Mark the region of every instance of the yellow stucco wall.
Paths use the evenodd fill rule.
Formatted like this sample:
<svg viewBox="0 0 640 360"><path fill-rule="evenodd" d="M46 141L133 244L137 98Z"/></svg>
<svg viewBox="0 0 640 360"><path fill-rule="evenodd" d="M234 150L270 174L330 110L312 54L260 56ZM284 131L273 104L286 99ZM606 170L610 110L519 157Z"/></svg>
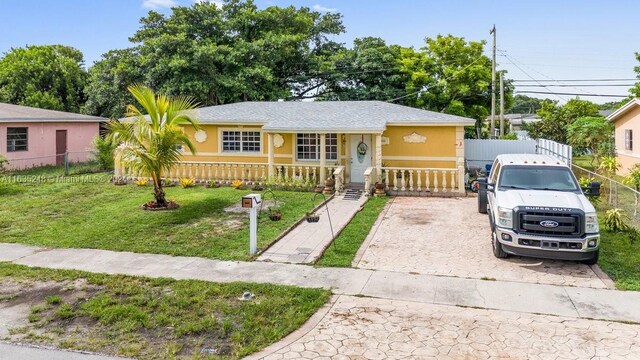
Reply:
<svg viewBox="0 0 640 360"><path fill-rule="evenodd" d="M463 153L462 142L463 128L452 126L390 126L381 134L386 141L382 144L382 165L388 167L425 168L455 168L461 164ZM200 143L195 140L195 130L191 128L185 128L185 132L197 147L198 151L195 156L187 152L183 157L184 161L221 162L230 163L268 163L268 133L262 132L261 152L257 153L223 153L221 147L221 131L226 130L238 130L261 131L259 126L208 125L202 125L202 130L206 132L206 140ZM275 164L319 165L319 162L295 161L295 134L289 133L280 133L284 140L283 146L275 149ZM350 169L351 147L349 134L338 134L339 164L344 166L348 182L350 177ZM411 136L415 132L418 142L405 141L405 136ZM373 151L371 165L375 166L375 151ZM375 146L375 134L371 134L372 146ZM327 166L335 165L336 161L327 161ZM420 142L421 136L426 138L424 142Z"/></svg>
<svg viewBox="0 0 640 360"><path fill-rule="evenodd" d="M237 153L226 153L222 152L220 141L221 139L221 132L225 130L242 131L261 131L261 127L257 126L244 126L240 127L231 125L207 125L201 125L201 130L205 131L207 135L206 140L202 143L197 142L194 137L195 131L192 127L186 127L185 132L197 148L197 152L195 156L186 151L184 158L185 161L227 162L260 163L268 163L268 134L263 132L261 138L262 140L260 152ZM285 140L283 146L275 149L275 163L288 164L292 163L293 145L293 134L281 134Z"/></svg>
<svg viewBox="0 0 640 360"><path fill-rule="evenodd" d="M627 174L629 169L635 164L640 162L640 107L636 107L629 111L615 121L615 144L618 162L622 165L618 173L621 175ZM629 129L633 130L633 151L625 150L625 129Z"/></svg>
<svg viewBox="0 0 640 360"><path fill-rule="evenodd" d="M382 136L388 138L388 144L382 146L382 161L384 166L397 167L455 167L456 163L456 127L452 126L448 127L436 126L389 126ZM404 137L414 134L426 137L424 144L420 142L414 143L405 141Z"/></svg>

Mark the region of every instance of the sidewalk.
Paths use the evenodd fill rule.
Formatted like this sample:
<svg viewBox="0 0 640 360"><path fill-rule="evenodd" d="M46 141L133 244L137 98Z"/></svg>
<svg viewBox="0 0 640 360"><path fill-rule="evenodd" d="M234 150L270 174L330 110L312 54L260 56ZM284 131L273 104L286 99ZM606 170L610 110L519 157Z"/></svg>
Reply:
<svg viewBox="0 0 640 360"><path fill-rule="evenodd" d="M336 196L327 203L327 207L322 207L317 212L320 217L319 223L314 223L302 222L294 229L274 244L258 257L258 261L267 261L287 263L308 264L314 263L322 254L327 246L331 244L334 235L338 234L350 221L364 204L367 199L363 194L358 200L346 200L343 195ZM329 222L329 216L331 217L331 225ZM328 207L329 215L327 215L327 209Z"/></svg>
<svg viewBox="0 0 640 360"><path fill-rule="evenodd" d="M126 358L115 357L79 352L59 350L50 348L27 345L21 345L2 343L0 341L0 360L123 360Z"/></svg>
<svg viewBox="0 0 640 360"><path fill-rule="evenodd" d="M310 266L262 262L233 262L198 258L85 249L49 249L13 244L0 244L0 260L30 266L64 269L75 269L89 272L154 277L169 277L177 279L193 279L217 282L231 282L235 281L329 288L337 295L359 295L392 300L405 300L422 303L474 307L534 314L556 315L569 317L621 321L640 322L640 293L601 289L570 287L503 281L493 281L429 275L416 275L386 271L340 268L315 268Z"/></svg>

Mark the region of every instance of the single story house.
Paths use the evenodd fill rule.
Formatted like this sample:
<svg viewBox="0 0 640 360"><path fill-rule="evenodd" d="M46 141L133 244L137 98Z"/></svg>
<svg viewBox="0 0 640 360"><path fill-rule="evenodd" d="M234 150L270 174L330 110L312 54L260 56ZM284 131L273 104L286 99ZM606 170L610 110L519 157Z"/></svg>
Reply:
<svg viewBox="0 0 640 360"><path fill-rule="evenodd" d="M615 145L617 161L621 166L619 173L621 175L626 175L631 167L640 161L640 144L634 139L640 135L640 98L634 98L626 104L615 111L608 116L606 119L614 124Z"/></svg>
<svg viewBox="0 0 640 360"><path fill-rule="evenodd" d="M187 150L183 154L183 163L166 176L173 178L194 177L200 181L230 181L236 179L248 181L298 181L320 183L329 177L334 176L338 189L343 185L363 188L384 181L391 190L464 192L464 126L475 125L474 119L429 111L378 101L344 101L280 102L245 102L198 108L191 115L201 123L202 129L184 128L197 147L197 153L193 156ZM118 166L116 176L127 176L127 170Z"/></svg>
<svg viewBox="0 0 640 360"><path fill-rule="evenodd" d="M27 168L37 166L63 164L65 153L68 154L69 161L76 162L86 161L91 154L92 141L99 131L99 124L107 119L98 117L66 112L42 109L5 103L0 103L0 154L9 160L9 168Z"/></svg>

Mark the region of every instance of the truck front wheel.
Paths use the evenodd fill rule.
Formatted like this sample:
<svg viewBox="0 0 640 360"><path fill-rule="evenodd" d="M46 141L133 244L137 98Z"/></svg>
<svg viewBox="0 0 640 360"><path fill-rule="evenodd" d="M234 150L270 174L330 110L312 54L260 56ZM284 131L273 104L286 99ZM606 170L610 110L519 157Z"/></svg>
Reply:
<svg viewBox="0 0 640 360"><path fill-rule="evenodd" d="M595 250L597 251L593 252L593 256L591 259L585 260L583 262L584 264L591 265L595 265L597 262L599 258L599 250Z"/></svg>
<svg viewBox="0 0 640 360"><path fill-rule="evenodd" d="M502 245L498 240L497 235L497 234L494 227L494 229L492 232L492 243L493 253L495 257L500 258L507 258L508 254L503 250Z"/></svg>

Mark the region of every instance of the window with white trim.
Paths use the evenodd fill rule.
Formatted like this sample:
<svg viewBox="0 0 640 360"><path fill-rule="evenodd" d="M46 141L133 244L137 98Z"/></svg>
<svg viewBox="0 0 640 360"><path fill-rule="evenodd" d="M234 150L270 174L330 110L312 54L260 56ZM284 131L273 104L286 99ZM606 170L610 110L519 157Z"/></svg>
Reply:
<svg viewBox="0 0 640 360"><path fill-rule="evenodd" d="M631 129L626 129L625 132L625 150L633 151L633 130Z"/></svg>
<svg viewBox="0 0 640 360"><path fill-rule="evenodd" d="M261 133L258 131L222 131L222 152L261 152Z"/></svg>
<svg viewBox="0 0 640 360"><path fill-rule="evenodd" d="M320 134L297 134L296 147L297 160L301 160L320 161ZM325 146L326 158L328 160L338 160L338 145L337 134L326 134Z"/></svg>
<svg viewBox="0 0 640 360"><path fill-rule="evenodd" d="M8 127L7 130L7 152L26 151L28 150L28 127Z"/></svg>

